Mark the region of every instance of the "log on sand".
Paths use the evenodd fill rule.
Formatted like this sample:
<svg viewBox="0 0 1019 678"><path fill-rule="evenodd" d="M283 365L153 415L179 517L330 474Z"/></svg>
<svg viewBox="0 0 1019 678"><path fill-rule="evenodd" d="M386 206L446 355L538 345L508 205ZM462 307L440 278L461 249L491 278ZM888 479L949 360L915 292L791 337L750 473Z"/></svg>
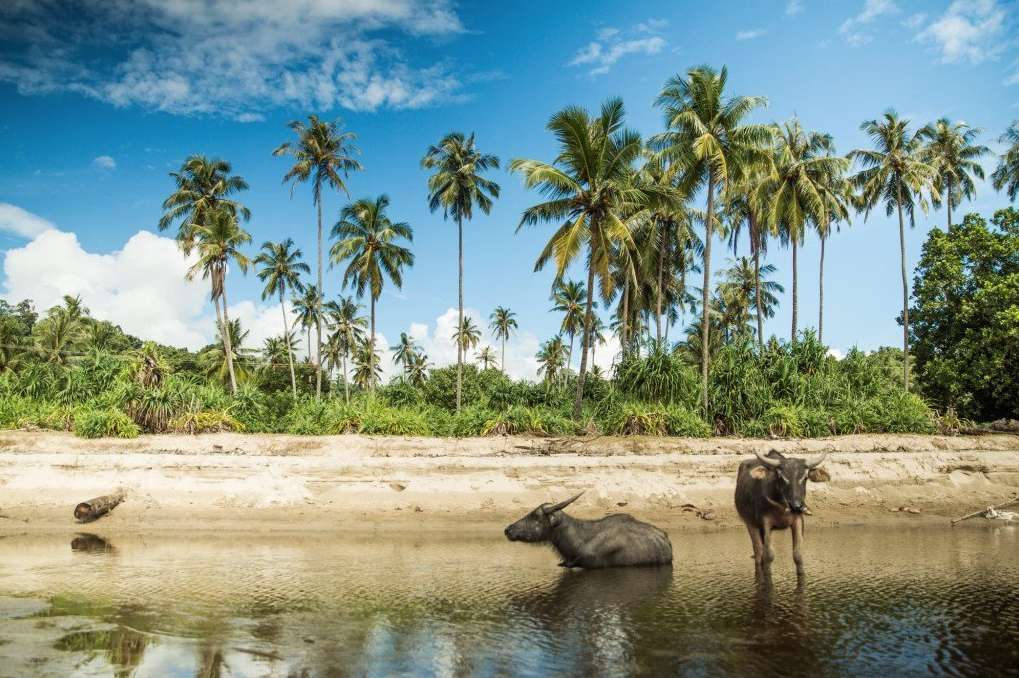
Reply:
<svg viewBox="0 0 1019 678"><path fill-rule="evenodd" d="M123 490L118 490L115 493L94 498L84 502L79 503L74 510L74 517L80 522L91 522L110 512L125 499L125 494Z"/></svg>
<svg viewBox="0 0 1019 678"><path fill-rule="evenodd" d="M998 505L985 508L971 513L951 521L951 525L953 526L960 522L979 516L986 514L990 510L998 510L1009 507L1015 504L1019 504L1019 497L1013 497L1013 499Z"/></svg>

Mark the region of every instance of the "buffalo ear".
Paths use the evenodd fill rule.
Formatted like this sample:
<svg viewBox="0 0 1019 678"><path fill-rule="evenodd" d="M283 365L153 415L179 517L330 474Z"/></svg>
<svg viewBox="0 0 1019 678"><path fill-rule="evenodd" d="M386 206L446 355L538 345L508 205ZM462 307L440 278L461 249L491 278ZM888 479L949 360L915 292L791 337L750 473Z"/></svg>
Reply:
<svg viewBox="0 0 1019 678"><path fill-rule="evenodd" d="M809 470L808 475L808 479L813 482L829 482L831 479L829 472L823 468L814 468Z"/></svg>
<svg viewBox="0 0 1019 678"><path fill-rule="evenodd" d="M768 469L764 466L755 466L750 472L751 477L758 480L762 480L766 478L768 474Z"/></svg>
<svg viewBox="0 0 1019 678"><path fill-rule="evenodd" d="M558 512L556 512L548 515L550 527L557 527L561 522L561 514Z"/></svg>

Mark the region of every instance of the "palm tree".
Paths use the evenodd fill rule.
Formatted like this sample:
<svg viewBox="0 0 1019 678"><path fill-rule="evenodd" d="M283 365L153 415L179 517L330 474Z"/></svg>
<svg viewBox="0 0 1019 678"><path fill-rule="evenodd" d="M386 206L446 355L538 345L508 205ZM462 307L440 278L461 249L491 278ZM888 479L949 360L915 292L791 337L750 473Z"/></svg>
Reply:
<svg viewBox="0 0 1019 678"><path fill-rule="evenodd" d="M481 335L480 329L476 326L470 316L465 316L458 329L456 329L451 337L461 353L465 356L469 349L477 347L480 341Z"/></svg>
<svg viewBox="0 0 1019 678"><path fill-rule="evenodd" d="M340 297L338 302L329 302L326 307L332 331L329 341L339 352L344 382L345 401L349 403L349 385L347 365L347 359L358 344L363 341L367 322L365 318L359 314L362 305L356 303L351 297Z"/></svg>
<svg viewBox="0 0 1019 678"><path fill-rule="evenodd" d="M563 367L565 361L566 347L560 335L557 335L544 343L536 355L537 360L539 361L538 374L544 374L546 382L551 382L555 381Z"/></svg>
<svg viewBox="0 0 1019 678"><path fill-rule="evenodd" d="M292 331L288 331L280 336L266 338L263 345L262 354L265 361L265 368L270 369L289 360L289 365L293 368L292 356L295 349L296 337ZM292 385L294 382L292 372Z"/></svg>
<svg viewBox="0 0 1019 678"><path fill-rule="evenodd" d="M593 366L595 356L595 349L597 345L605 345L606 341L605 333L606 327L605 323L597 314L592 320L589 349L591 353L591 360ZM597 365L592 367L592 375L594 369L597 369Z"/></svg>
<svg viewBox="0 0 1019 678"><path fill-rule="evenodd" d="M664 109L667 131L658 135L654 141L664 157L680 166L684 172L679 186L685 195L691 195L705 183L707 187L703 260L701 358L703 409L708 410L708 371L710 359L710 324L704 320L710 315L711 261L712 234L716 219L715 212L716 189L727 193L752 166L761 162L764 146L770 141L771 131L767 126L754 124L746 125L741 123L754 109L767 104L766 98L753 96L724 96L728 70L723 66L720 73L705 65L691 69L685 76L677 75L669 79L655 103Z"/></svg>
<svg viewBox="0 0 1019 678"><path fill-rule="evenodd" d="M464 320L463 265L463 221L472 219L475 204L486 215L490 213L494 200L499 197L500 189L498 184L481 176L486 171L499 168L500 162L497 156L479 152L473 132L468 138L459 132L451 132L441 139L437 145L429 147L421 162L422 168L436 171L428 178L429 204L432 213L442 207L444 218L452 217L457 222L458 236L458 327ZM457 366L456 406L458 413L461 407L463 353L458 349Z"/></svg>
<svg viewBox="0 0 1019 678"><path fill-rule="evenodd" d="M616 247L635 248L631 226L641 219L645 208L662 200L655 188L636 183L633 164L643 149L637 132L623 128L624 108L621 99L610 99L603 104L599 115L595 117L580 107L568 107L554 114L547 125L560 145L559 153L552 163L523 159L513 160L510 169L523 175L525 187L538 189L548 199L523 211L518 229L545 221L560 224L536 260L535 271L541 270L551 259L555 262L557 278L562 278L571 262L582 256L587 264L586 298L582 345L588 345L592 317L594 288L597 277L603 299L612 299L615 281L611 271ZM573 415L575 419L580 419L587 362L586 350L582 355L575 393Z"/></svg>
<svg viewBox="0 0 1019 678"><path fill-rule="evenodd" d="M406 332L402 332L398 343L389 349L393 352L393 364L402 364L405 368L412 362L419 349L413 340Z"/></svg>
<svg viewBox="0 0 1019 678"><path fill-rule="evenodd" d="M407 378L410 383L417 387L423 386L427 378L427 373L430 366L427 356L423 353L418 352L414 355L410 363L405 366L404 370Z"/></svg>
<svg viewBox="0 0 1019 678"><path fill-rule="evenodd" d="M55 306L48 311L47 317L35 324L32 332L34 336L36 351L44 362L60 365L68 365L81 335L81 321L65 307Z"/></svg>
<svg viewBox="0 0 1019 678"><path fill-rule="evenodd" d="M960 204L963 198L971 200L975 194L974 176L982 180L984 176L983 168L977 160L981 156L990 152L986 146L972 144L982 130L971 127L964 122L952 123L944 117L920 129L920 134L927 142L924 148L925 161L934 168L935 174L934 182L938 188L939 196L932 195L932 203L935 208L939 208L941 204L941 195L945 197L948 229L952 227L952 209Z"/></svg>
<svg viewBox="0 0 1019 678"><path fill-rule="evenodd" d="M373 341L363 339L356 345L353 355L354 372L353 377L354 383L364 390L373 390L380 380L382 375L381 358L376 350Z"/></svg>
<svg viewBox="0 0 1019 678"><path fill-rule="evenodd" d="M512 332L519 328L515 318L516 314L507 308L499 306L495 308L490 317L491 322L490 326L494 336L502 341L502 356L499 364L504 374L505 372L505 350L506 342Z"/></svg>
<svg viewBox="0 0 1019 678"><path fill-rule="evenodd" d="M291 155L295 162L283 177L283 183L291 183L291 195L298 182L312 181L313 202L317 209L317 290L324 290L323 271L322 189L325 185L342 192L349 198L346 182L350 172L361 170L363 166L350 155L359 151L353 143L357 136L352 132L341 132L339 121L326 122L321 120L315 115L309 115L307 124L301 121L293 121L287 126L298 136L296 141L283 143L272 152L274 156ZM315 322L317 335L316 352L316 397L321 398L321 358L322 330L321 295L319 295Z"/></svg>
<svg viewBox="0 0 1019 678"><path fill-rule="evenodd" d="M247 365L252 361L255 351L244 347L244 343L250 332L242 328L239 319L226 322L227 332L223 332L223 324L217 331L216 339L218 344L202 352L199 357L199 363L204 366L205 374L210 377L214 377L219 381L235 384L247 379L248 375Z"/></svg>
<svg viewBox="0 0 1019 678"><path fill-rule="evenodd" d="M752 204L751 194L763 176L765 168L770 169L770 162L747 173L747 178L731 191L724 211L729 220L728 231L731 245L734 253L745 222L747 227L751 256L753 260L755 285L754 294L755 298L754 305L756 312L756 332L759 349L764 350L764 303L761 297L761 256L767 252L768 238L775 232L767 226L766 218L761 212L761 208Z"/></svg>
<svg viewBox="0 0 1019 678"><path fill-rule="evenodd" d="M233 213L226 209L208 212L203 223L194 225L193 235L195 239L198 258L187 272L187 280L192 280L200 271L203 279L209 280L211 285L211 299L216 307L219 324L219 334L222 341L231 390L237 394L237 380L233 364L234 350L231 345L231 332L225 330L230 324L226 294L226 280L228 265L231 259L244 274L250 263L249 259L240 251L240 247L251 241L251 236L240 227Z"/></svg>
<svg viewBox="0 0 1019 678"><path fill-rule="evenodd" d="M585 313L584 301L587 295L584 283L580 281L563 281L558 279L553 283L552 296L553 306L550 311L564 314L559 333L565 333L570 339L569 348L566 359L567 367L571 367L574 339L576 334L583 329Z"/></svg>
<svg viewBox="0 0 1019 678"><path fill-rule="evenodd" d="M1010 200L1014 202L1019 192L1019 120L1013 122L1006 132L999 138L999 142L1011 144L1005 153L1000 156L998 165L992 175L992 181L995 189L1000 191L1005 187Z"/></svg>
<svg viewBox="0 0 1019 678"><path fill-rule="evenodd" d="M821 234L822 250L832 220L848 219L847 197L844 176L850 161L834 155L834 144L831 135L804 130L795 117L781 126L775 125L773 129L775 143L770 167L752 192L751 203L764 214L766 228L779 232L782 239L790 244L792 251L792 315L791 338L794 343L797 339L798 299L798 277L797 254L799 244L803 241L808 223L814 223Z"/></svg>
<svg viewBox="0 0 1019 678"><path fill-rule="evenodd" d="M881 119L862 122L861 130L867 133L875 145L875 149L856 149L849 154L849 159L858 160L863 169L851 178L853 185L860 190L860 202L865 210L865 220L873 207L883 203L888 217L897 212L899 225L900 257L903 297L903 386L909 390L909 320L908 309L909 291L906 262L904 220L904 212L909 216L911 226L915 224L915 209L917 205L926 212L927 204L921 192L927 188L933 197L939 194L934 182L937 177L935 168L925 162L919 133L909 134L909 121L901 118L892 110L888 110Z"/></svg>
<svg viewBox="0 0 1019 678"><path fill-rule="evenodd" d="M239 216L246 221L250 219L250 211L245 206L227 197L249 187L242 177L230 174L233 168L229 162L218 159L212 159L196 154L187 158L178 171L169 173L176 185L176 190L161 204L164 212L158 224L160 232L179 222L176 240L185 254L189 254L195 243L195 228L206 224L210 213L223 209L235 217Z"/></svg>
<svg viewBox="0 0 1019 678"><path fill-rule="evenodd" d="M730 268L721 271L722 279L718 286L718 296L722 302L723 312L722 326L730 326L746 327L750 320L750 313L769 318L773 317L779 302L776 294L784 293L784 287L779 283L767 279L777 270L770 264L758 267L746 257L739 257Z"/></svg>
<svg viewBox="0 0 1019 678"><path fill-rule="evenodd" d="M390 199L384 194L373 200L366 198L344 207L340 215L340 221L333 226L332 236L341 239L331 247L330 254L331 265L350 259L343 276L343 286L353 285L359 298L368 290L370 301L370 344L375 347L376 321L376 304L387 276L398 289L402 287L402 268L413 266L415 255L408 249L396 243L397 239L413 240L412 228L405 222L393 223L385 213Z"/></svg>
<svg viewBox="0 0 1019 678"><path fill-rule="evenodd" d="M320 299L319 288L315 285L308 285L304 287L302 296L292 298L291 303L295 312L294 326L300 325L306 333L307 345L307 362L311 363L313 357L311 335L311 328L316 325L317 320L320 316Z"/></svg>
<svg viewBox="0 0 1019 678"><path fill-rule="evenodd" d="M493 369L498 367L499 363L494 350L491 346L486 345L477 352L476 358L480 363L483 370Z"/></svg>
<svg viewBox="0 0 1019 678"><path fill-rule="evenodd" d="M283 337L290 336L290 326L287 318L284 300L287 290L302 292L305 286L300 277L300 273L310 273L310 267L302 261L302 250L294 249L294 242L290 237L279 243L268 241L262 244L261 253L254 259L254 263L261 266L256 275L265 285L261 297L263 301L272 295L278 295L283 321L284 332ZM297 397L295 368L292 353L287 353L287 359L289 366L293 398Z"/></svg>

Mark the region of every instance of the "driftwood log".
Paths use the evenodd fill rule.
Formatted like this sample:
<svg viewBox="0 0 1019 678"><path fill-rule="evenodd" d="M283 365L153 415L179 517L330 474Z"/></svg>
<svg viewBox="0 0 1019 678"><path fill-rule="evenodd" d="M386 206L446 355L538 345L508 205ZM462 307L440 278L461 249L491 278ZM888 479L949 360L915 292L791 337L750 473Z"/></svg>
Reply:
<svg viewBox="0 0 1019 678"><path fill-rule="evenodd" d="M80 522L91 522L110 512L125 499L125 494L123 490L119 490L111 495L100 496L78 504L74 510L74 517Z"/></svg>
<svg viewBox="0 0 1019 678"><path fill-rule="evenodd" d="M951 521L951 525L976 517L981 516L988 512L988 509L998 510L1009 507L1016 504L1019 504L1019 497L1015 497L1012 499L999 505L985 508L971 513Z"/></svg>

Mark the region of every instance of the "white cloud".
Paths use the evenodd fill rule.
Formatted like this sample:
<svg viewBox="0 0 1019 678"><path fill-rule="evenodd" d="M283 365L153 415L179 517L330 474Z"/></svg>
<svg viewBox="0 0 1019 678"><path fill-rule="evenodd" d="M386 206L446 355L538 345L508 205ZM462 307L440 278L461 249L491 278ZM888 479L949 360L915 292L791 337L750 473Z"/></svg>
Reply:
<svg viewBox="0 0 1019 678"><path fill-rule="evenodd" d="M838 348L832 347L827 350L827 355L833 357L837 360L842 360L845 356L845 352Z"/></svg>
<svg viewBox="0 0 1019 678"><path fill-rule="evenodd" d="M975 64L996 57L1001 51L1004 45L1003 34L1006 15L1005 10L993 0L955 0L942 15L916 36L917 41L934 43L941 52L942 60L949 63L965 61Z"/></svg>
<svg viewBox="0 0 1019 678"><path fill-rule="evenodd" d="M102 155L94 158L92 162L92 167L102 170L114 170L117 166L116 161L110 155Z"/></svg>
<svg viewBox="0 0 1019 678"><path fill-rule="evenodd" d="M785 11L786 15L790 16L794 16L800 13L803 9L803 0L788 0L786 6Z"/></svg>
<svg viewBox="0 0 1019 678"><path fill-rule="evenodd" d="M923 25L927 17L927 13L920 12L911 15L903 21L903 25L910 30L917 30Z"/></svg>
<svg viewBox="0 0 1019 678"><path fill-rule="evenodd" d="M762 36L766 34L765 29L752 29L750 30L744 30L737 32L735 38L739 41L751 40Z"/></svg>
<svg viewBox="0 0 1019 678"><path fill-rule="evenodd" d="M48 230L56 228L52 223L15 205L0 201L0 230L25 238L33 238Z"/></svg>
<svg viewBox="0 0 1019 678"><path fill-rule="evenodd" d="M898 12L898 8L893 0L865 0L862 10L857 14L847 19L840 25L839 32L850 46L859 46L869 43L874 37L864 29L882 16Z"/></svg>
<svg viewBox="0 0 1019 678"><path fill-rule="evenodd" d="M598 39L579 49L569 63L570 66L592 66L588 73L592 76L605 74L623 57L633 54L643 54L650 55L659 53L667 44L664 38L656 35L649 37L633 37L625 40L623 33L613 27L599 31ZM667 24L664 20L651 19L636 25L630 32L636 34L655 33Z"/></svg>
<svg viewBox="0 0 1019 678"><path fill-rule="evenodd" d="M421 67L411 66L396 44L407 45L414 36L447 36L465 31L450 2L415 0L247 0L241 3L225 0L82 0L74 13L56 11L51 2L0 4L0 36L14 48L0 56L0 81L14 82L22 94L72 91L119 106L139 106L177 114L213 114L248 122L262 119L254 110L270 106L312 107L325 110L339 106L359 110L374 110L381 107L411 108L464 99L462 73L451 63L441 62ZM93 58L98 49L104 58Z"/></svg>

